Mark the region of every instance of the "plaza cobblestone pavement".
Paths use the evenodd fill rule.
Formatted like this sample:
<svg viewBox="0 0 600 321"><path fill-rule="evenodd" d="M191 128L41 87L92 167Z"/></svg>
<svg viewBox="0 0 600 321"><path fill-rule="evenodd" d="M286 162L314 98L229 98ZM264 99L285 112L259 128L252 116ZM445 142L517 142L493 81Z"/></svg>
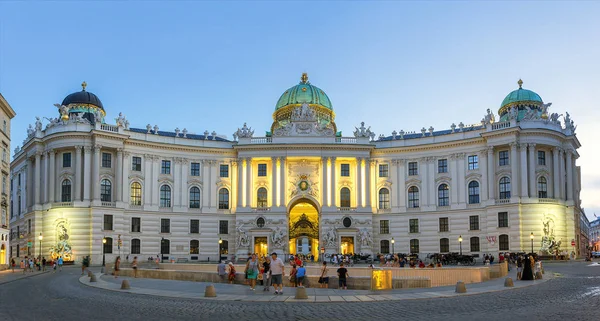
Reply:
<svg viewBox="0 0 600 321"><path fill-rule="evenodd" d="M546 273L555 272L558 276L539 284L510 290L458 296L394 301L352 302L335 302L304 304L284 302L260 302L205 300L144 295L107 290L90 287L79 282L81 270L75 267L66 269L61 273L45 273L0 284L0 302L1 320L141 320L357 320L385 319L394 320L504 320L517 318L531 320L600 320L600 265L590 266L589 262L570 262L566 263L550 263L545 265ZM467 285L469 292L475 291L475 285ZM199 294L203 292L203 287L195 284ZM132 289L136 286L137 279L132 282ZM439 288L426 290L435 293ZM0 283L5 278L4 273L0 278ZM118 284L109 279L108 284Z"/></svg>

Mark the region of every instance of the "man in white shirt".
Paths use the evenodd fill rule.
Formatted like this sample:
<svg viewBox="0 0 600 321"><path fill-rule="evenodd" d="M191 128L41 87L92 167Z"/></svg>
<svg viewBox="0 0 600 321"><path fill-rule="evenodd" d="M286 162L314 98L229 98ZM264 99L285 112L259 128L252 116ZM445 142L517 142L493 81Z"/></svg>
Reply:
<svg viewBox="0 0 600 321"><path fill-rule="evenodd" d="M279 294L283 294L283 284L284 268L284 264L282 260L277 257L277 253L273 252L271 256L272 260L270 266L272 284L275 290L275 295ZM277 290L279 285L279 291Z"/></svg>

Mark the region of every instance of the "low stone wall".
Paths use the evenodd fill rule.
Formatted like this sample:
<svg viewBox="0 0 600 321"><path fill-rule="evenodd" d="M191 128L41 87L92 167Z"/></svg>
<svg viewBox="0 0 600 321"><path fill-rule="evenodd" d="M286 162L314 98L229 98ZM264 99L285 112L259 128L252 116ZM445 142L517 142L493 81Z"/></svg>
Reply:
<svg viewBox="0 0 600 321"><path fill-rule="evenodd" d="M490 278L499 278L504 277L509 274L508 273L508 267L507 262L502 262L504 263L494 264L489 266L490 274Z"/></svg>

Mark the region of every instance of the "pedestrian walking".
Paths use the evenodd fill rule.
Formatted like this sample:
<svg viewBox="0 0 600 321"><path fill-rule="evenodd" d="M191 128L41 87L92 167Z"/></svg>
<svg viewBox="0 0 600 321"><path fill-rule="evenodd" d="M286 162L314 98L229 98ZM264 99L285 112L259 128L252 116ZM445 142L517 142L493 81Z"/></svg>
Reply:
<svg viewBox="0 0 600 321"><path fill-rule="evenodd" d="M271 256L272 260L271 261L271 266L270 264L272 283L275 290L274 295L283 294L283 278L285 274L285 267L283 261L277 257L277 253L273 252Z"/></svg>
<svg viewBox="0 0 600 321"><path fill-rule="evenodd" d="M270 265L271 261L269 257L265 257L265 262L263 262L263 291L269 291L271 280L271 276Z"/></svg>
<svg viewBox="0 0 600 321"><path fill-rule="evenodd" d="M252 254L250 261L248 262L247 269L247 276L250 284L251 290L255 291L256 281L258 276L259 270L259 263L257 259L256 254Z"/></svg>
<svg viewBox="0 0 600 321"><path fill-rule="evenodd" d="M46 262L47 262L44 256L42 259L42 271L45 271Z"/></svg>
<svg viewBox="0 0 600 321"><path fill-rule="evenodd" d="M114 277L117 278L118 278L118 273L120 269L120 256L117 256L116 261L115 259L114 270Z"/></svg>
<svg viewBox="0 0 600 321"><path fill-rule="evenodd" d="M137 256L134 256L134 258L132 264L132 268L134 272L134 278L137 278L138 270L138 261Z"/></svg>
<svg viewBox="0 0 600 321"><path fill-rule="evenodd" d="M230 262L228 263L229 267L229 270L228 275L229 283L232 284L233 284L234 281L236 276L236 271L234 266L232 262Z"/></svg>
<svg viewBox="0 0 600 321"><path fill-rule="evenodd" d="M85 270L88 268L89 264L89 256L87 256L83 258L82 262L81 275L84 275Z"/></svg>
<svg viewBox="0 0 600 321"><path fill-rule="evenodd" d="M16 262L14 258L15 257L11 258L11 264L12 272L14 273L15 268L16 264Z"/></svg>
<svg viewBox="0 0 600 321"><path fill-rule="evenodd" d="M220 261L220 262L217 266L217 271L220 281L221 282L225 282L226 277L227 273L226 270L226 266L225 261Z"/></svg>
<svg viewBox="0 0 600 321"><path fill-rule="evenodd" d="M34 260L30 258L29 261L29 268L32 273L34 272Z"/></svg>
<svg viewBox="0 0 600 321"><path fill-rule="evenodd" d="M319 278L318 283L319 283L321 288L328 288L328 284L329 280L328 273L329 269L327 267L327 262L324 261L322 266L321 269L321 274Z"/></svg>
<svg viewBox="0 0 600 321"><path fill-rule="evenodd" d="M62 256L61 255L58 259L58 269L61 273L62 272L63 260Z"/></svg>
<svg viewBox="0 0 600 321"><path fill-rule="evenodd" d="M340 268L338 268L337 272L339 280L338 284L340 289L347 289L347 277L349 276L348 273L347 269L344 267L343 263L340 263Z"/></svg>
<svg viewBox="0 0 600 321"><path fill-rule="evenodd" d="M303 286L303 282L305 278L306 272L306 268L305 268L302 263L298 268L296 272L296 281L298 286Z"/></svg>

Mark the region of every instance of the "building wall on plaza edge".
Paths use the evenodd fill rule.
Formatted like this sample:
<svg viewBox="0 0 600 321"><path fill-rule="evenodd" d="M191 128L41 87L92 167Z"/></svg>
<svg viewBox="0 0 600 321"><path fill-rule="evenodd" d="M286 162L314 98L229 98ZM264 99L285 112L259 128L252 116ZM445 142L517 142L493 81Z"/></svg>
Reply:
<svg viewBox="0 0 600 321"><path fill-rule="evenodd" d="M10 222L10 214L12 210L11 206L10 177L10 127L11 119L15 117L15 113L4 97L0 93L0 136L2 152L0 169L2 178L0 182L2 185L0 204L0 270L7 267L10 261L10 230L9 226Z"/></svg>
<svg viewBox="0 0 600 321"><path fill-rule="evenodd" d="M571 240L580 241L580 169L576 166L578 142L569 114L562 122L540 101L505 101L497 116L488 111L476 125L452 125L449 130L436 131L431 128L412 133L398 132L377 137L363 122L350 137L339 134L331 104L323 91L303 79L283 94L273 115L274 123L267 137L255 137L251 127L239 127L231 140L216 133L191 134L185 129L166 132L153 125L134 129L122 113L111 122L99 99L85 89L68 96L58 107L60 115L49 123L31 126L22 147L17 147L11 167L14 200L22 199L10 223L13 251L19 246L19 257L40 254L39 233L43 235L41 250L43 257L62 257L78 262L89 254L94 264L101 264L104 249L107 262L112 263L117 255L124 257L155 258L163 251L164 258L204 261L245 256L248 252L309 253L317 255L344 252L372 254L390 252L403 253L416 252L423 256L431 253L460 252L482 256L487 253L531 251L531 233L535 252L548 255L560 250L582 252L571 247Z"/></svg>

